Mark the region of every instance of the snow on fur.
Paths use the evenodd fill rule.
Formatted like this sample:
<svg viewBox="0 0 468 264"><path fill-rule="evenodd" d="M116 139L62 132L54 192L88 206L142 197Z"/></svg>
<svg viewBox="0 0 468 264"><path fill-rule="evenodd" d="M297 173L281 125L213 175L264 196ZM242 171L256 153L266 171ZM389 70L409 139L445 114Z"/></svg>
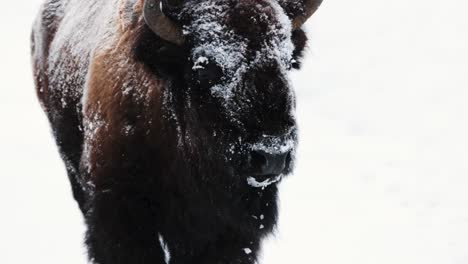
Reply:
<svg viewBox="0 0 468 264"><path fill-rule="evenodd" d="M259 9L272 7L278 21L274 24L270 24L269 32L264 33L273 36L273 37L265 42L261 50L256 54L256 58L252 61L247 61L245 57L248 45L248 40L237 34L231 29L227 27L222 18L227 17L230 10L229 6L225 1L219 0L206 1L203 5L194 6L190 6L190 10L184 11L195 14L198 18L191 25L184 27L184 34L191 35L198 40L201 44L194 48L191 55L194 62L206 61L207 57L212 59L223 68L224 76L221 83L213 86L211 89L212 94L224 99L228 105L233 95L234 90L242 84L244 76L249 69L265 63L265 60L275 60L281 67L282 72L286 75L294 48L291 38L291 22L284 11L276 1L271 1L267 7L256 5ZM265 16L261 16L262 19L269 19Z"/></svg>

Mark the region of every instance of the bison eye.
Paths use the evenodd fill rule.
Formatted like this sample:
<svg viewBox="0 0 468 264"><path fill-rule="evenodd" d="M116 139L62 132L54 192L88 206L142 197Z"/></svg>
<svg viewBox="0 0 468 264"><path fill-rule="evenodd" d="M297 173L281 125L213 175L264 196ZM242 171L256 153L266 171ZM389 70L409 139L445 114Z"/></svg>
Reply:
<svg viewBox="0 0 468 264"><path fill-rule="evenodd" d="M221 68L215 63L210 61L204 57L200 57L194 64L192 68L193 72L193 77L194 81L201 85L203 87L209 87L214 85L219 82L222 77L223 72Z"/></svg>
<svg viewBox="0 0 468 264"><path fill-rule="evenodd" d="M296 69L296 70L300 68L300 61L298 61L298 60L294 58L292 59L288 62L288 70Z"/></svg>

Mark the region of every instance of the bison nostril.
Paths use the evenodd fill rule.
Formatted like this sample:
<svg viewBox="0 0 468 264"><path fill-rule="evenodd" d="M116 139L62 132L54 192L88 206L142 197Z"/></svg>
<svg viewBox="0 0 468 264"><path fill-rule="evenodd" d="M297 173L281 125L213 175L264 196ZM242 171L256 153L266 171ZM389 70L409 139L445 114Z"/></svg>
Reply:
<svg viewBox="0 0 468 264"><path fill-rule="evenodd" d="M267 159L263 153L259 151L252 151L251 154L250 159L251 167L257 170L259 170L255 168L259 168L260 169L266 166L268 162Z"/></svg>
<svg viewBox="0 0 468 264"><path fill-rule="evenodd" d="M285 169L290 164L291 160L291 152L279 153L270 153L260 150L255 150L250 153L250 164L252 173L256 175L278 175L283 173Z"/></svg>

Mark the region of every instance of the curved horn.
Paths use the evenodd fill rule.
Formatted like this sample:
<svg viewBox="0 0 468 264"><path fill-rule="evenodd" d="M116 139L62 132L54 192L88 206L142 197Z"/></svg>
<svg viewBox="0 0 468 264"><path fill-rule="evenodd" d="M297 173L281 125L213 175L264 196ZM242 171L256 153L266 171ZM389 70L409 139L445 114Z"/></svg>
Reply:
<svg viewBox="0 0 468 264"><path fill-rule="evenodd" d="M182 45L184 43L184 39L181 27L168 18L162 11L162 5L161 0L145 0L143 12L143 16L147 24L153 32L163 39L178 45Z"/></svg>
<svg viewBox="0 0 468 264"><path fill-rule="evenodd" d="M322 0L304 0L304 4L303 13L295 17L292 21L293 30L299 29L307 20L309 18L313 15L318 8L322 2Z"/></svg>

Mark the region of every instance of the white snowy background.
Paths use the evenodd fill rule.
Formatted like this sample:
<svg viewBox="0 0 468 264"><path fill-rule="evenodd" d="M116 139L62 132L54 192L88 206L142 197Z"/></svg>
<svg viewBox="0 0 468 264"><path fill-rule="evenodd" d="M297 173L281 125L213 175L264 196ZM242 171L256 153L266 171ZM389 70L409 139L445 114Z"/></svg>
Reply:
<svg viewBox="0 0 468 264"><path fill-rule="evenodd" d="M317 15L306 24L311 41L307 59L301 72L293 74L298 98L298 118L301 130L301 142L296 173L282 184L281 215L277 234L265 244L262 264L306 263L311 264L468 264L468 77L468 2L461 0L325 0ZM85 264L86 260L82 244L83 222L77 207L72 198L64 168L59 157L46 120L36 100L30 71L29 54L29 37L30 27L41 0L15 1L2 0L0 13L0 264Z"/></svg>

